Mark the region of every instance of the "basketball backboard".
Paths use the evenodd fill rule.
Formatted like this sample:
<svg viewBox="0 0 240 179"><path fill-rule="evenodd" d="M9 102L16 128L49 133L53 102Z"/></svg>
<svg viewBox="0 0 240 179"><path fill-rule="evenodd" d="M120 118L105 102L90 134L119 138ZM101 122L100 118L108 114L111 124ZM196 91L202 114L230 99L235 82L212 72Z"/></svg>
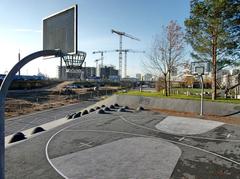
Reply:
<svg viewBox="0 0 240 179"><path fill-rule="evenodd" d="M208 62L192 62L191 65L191 73L194 75L204 75L209 74L210 70L210 63Z"/></svg>
<svg viewBox="0 0 240 179"><path fill-rule="evenodd" d="M59 49L64 53L72 54L76 54L78 49L77 48L77 13L78 13L77 9L77 5L75 5L71 7L56 13L43 19L43 50L48 50Z"/></svg>

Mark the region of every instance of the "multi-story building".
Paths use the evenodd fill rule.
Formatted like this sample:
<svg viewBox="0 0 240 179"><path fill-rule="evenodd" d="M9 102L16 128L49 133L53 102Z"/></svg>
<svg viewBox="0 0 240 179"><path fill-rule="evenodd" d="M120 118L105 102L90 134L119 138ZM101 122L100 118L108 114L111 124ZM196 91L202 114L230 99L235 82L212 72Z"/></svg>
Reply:
<svg viewBox="0 0 240 179"><path fill-rule="evenodd" d="M70 70L65 67L67 66L62 66L62 69L59 65L58 68L58 78L64 80L83 80L91 78L95 78L96 76L96 67L82 67L81 69L77 70ZM110 79L111 76L111 79L118 79L118 70L116 70L114 66L105 66L100 68L100 78L103 79Z"/></svg>
<svg viewBox="0 0 240 179"><path fill-rule="evenodd" d="M64 80L83 80L84 78L84 74L82 70L71 70L66 68L66 66L61 66L63 67L58 66L58 78Z"/></svg>
<svg viewBox="0 0 240 179"><path fill-rule="evenodd" d="M83 67L82 70L84 73L85 78L94 77L96 76L96 67Z"/></svg>
<svg viewBox="0 0 240 179"><path fill-rule="evenodd" d="M118 74L118 70L116 70L114 66L104 66L100 68L100 75L101 79L109 79L110 75L111 77L116 76L117 78Z"/></svg>
<svg viewBox="0 0 240 179"><path fill-rule="evenodd" d="M144 81L152 81L152 74L146 73L143 78Z"/></svg>
<svg viewBox="0 0 240 179"><path fill-rule="evenodd" d="M142 75L139 73L137 73L136 76L137 80L139 80L140 82Z"/></svg>

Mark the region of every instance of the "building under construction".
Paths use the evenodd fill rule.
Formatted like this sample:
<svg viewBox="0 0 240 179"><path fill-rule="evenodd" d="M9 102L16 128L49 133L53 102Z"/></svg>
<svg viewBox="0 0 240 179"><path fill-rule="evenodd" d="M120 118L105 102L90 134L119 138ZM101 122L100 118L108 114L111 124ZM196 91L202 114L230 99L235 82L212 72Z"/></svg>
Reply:
<svg viewBox="0 0 240 179"><path fill-rule="evenodd" d="M96 78L96 67L82 67L81 70L73 71L67 69L66 66L62 66L62 69L59 65L58 68L58 78L62 80L81 80L92 79ZM102 66L104 67L100 67L100 79L106 80L117 79L118 77L118 70L116 70L114 66Z"/></svg>

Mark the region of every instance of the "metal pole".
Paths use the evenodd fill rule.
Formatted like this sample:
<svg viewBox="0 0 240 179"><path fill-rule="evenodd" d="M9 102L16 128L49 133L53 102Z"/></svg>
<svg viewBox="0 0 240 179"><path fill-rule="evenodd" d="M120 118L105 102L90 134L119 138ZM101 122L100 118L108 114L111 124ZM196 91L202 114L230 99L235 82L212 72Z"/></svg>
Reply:
<svg viewBox="0 0 240 179"><path fill-rule="evenodd" d="M101 52L101 66L103 69L103 61L104 59L103 52Z"/></svg>
<svg viewBox="0 0 240 179"><path fill-rule="evenodd" d="M126 79L127 75L127 50L125 50L125 56L124 67L125 65L124 72L124 76Z"/></svg>
<svg viewBox="0 0 240 179"><path fill-rule="evenodd" d="M61 81L62 79L63 74L62 76L63 72L62 62L63 58L61 56L60 58L60 77L59 75L60 79Z"/></svg>
<svg viewBox="0 0 240 179"><path fill-rule="evenodd" d="M203 77L204 76L200 75L201 83L201 88L202 86L201 93L201 103L200 116L203 116L203 102L204 88Z"/></svg>
<svg viewBox="0 0 240 179"><path fill-rule="evenodd" d="M4 172L5 168L4 164L5 158L4 159L5 153L5 126L4 128L5 124L4 116L5 108L5 101L3 96L1 94L0 97L0 120L1 118L0 123L0 178L3 179L4 179Z"/></svg>
<svg viewBox="0 0 240 179"><path fill-rule="evenodd" d="M8 89L11 83L14 78L16 73L25 65L31 61L39 57L48 56L53 56L51 55L59 56L61 52L58 50L42 50L44 51L39 51L31 54L19 61L9 72L4 79L0 87L0 179L4 179L5 163L5 128L4 124L5 124L4 118L5 106L5 99L8 92Z"/></svg>
<svg viewBox="0 0 240 179"><path fill-rule="evenodd" d="M120 35L120 39L119 48L119 76L121 79L122 75L122 35Z"/></svg>

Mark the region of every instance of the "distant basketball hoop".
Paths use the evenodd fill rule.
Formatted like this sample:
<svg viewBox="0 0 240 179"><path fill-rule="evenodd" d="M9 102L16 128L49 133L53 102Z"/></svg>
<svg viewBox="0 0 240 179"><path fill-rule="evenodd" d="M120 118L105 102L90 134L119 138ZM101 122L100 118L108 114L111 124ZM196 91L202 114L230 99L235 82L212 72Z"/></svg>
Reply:
<svg viewBox="0 0 240 179"><path fill-rule="evenodd" d="M192 75L196 75L200 78L201 86L201 97L200 101L201 99L200 110L200 116L203 116L203 107L204 91L204 86L203 75L208 75L210 71L210 63L208 62L192 62L191 65L191 73Z"/></svg>
<svg viewBox="0 0 240 179"><path fill-rule="evenodd" d="M191 74L194 75L208 75L210 71L210 63L208 62L192 62L191 65Z"/></svg>

